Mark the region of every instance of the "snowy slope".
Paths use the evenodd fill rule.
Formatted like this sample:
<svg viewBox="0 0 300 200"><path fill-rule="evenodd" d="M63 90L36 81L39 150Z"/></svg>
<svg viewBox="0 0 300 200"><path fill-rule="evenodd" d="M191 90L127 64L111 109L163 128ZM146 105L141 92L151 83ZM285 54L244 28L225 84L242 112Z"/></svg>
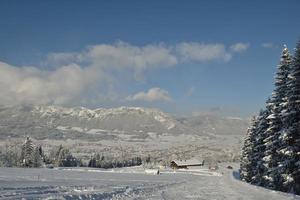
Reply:
<svg viewBox="0 0 300 200"><path fill-rule="evenodd" d="M232 175L232 170L223 169L220 173L210 173L206 169L201 169L197 172L192 173L183 171L174 173L170 171L164 171L159 175L152 175L144 174L139 168L132 168L127 170L115 171L103 171L95 169L80 168L72 170L27 169L2 168L0 171L0 199L102 199L179 199L177 200L189 199L242 200L263 200L267 199L280 200L300 199L299 196L277 192L254 186L235 179ZM222 171L223 175L219 175Z"/></svg>

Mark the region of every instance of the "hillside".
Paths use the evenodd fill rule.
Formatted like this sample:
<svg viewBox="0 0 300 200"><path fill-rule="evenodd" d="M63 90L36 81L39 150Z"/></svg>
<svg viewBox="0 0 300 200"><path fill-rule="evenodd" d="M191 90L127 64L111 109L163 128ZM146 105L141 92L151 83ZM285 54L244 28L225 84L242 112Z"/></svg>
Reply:
<svg viewBox="0 0 300 200"><path fill-rule="evenodd" d="M223 117L216 115L203 115L181 118L177 118L156 109L133 107L123 107L106 109L100 108L93 110L81 107L69 108L54 106L18 106L16 107L0 107L0 138L3 139L2 146L6 140L19 139L20 142L27 135L35 139L38 143L45 144L49 148L54 145L62 144L70 147L75 153L83 156L96 151L106 151L112 153L125 152L129 154L144 154L149 153L157 155L164 154L160 157L172 155L176 157L191 157L195 154L209 156L206 151L213 152L219 152L230 151L234 154L239 154L240 142L245 133L249 120L229 117Z"/></svg>

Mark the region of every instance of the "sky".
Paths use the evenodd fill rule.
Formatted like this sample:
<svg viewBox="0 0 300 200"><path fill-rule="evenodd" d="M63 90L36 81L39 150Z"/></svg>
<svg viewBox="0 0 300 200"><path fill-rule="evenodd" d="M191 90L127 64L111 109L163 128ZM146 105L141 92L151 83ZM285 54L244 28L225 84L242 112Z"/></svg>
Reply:
<svg viewBox="0 0 300 200"><path fill-rule="evenodd" d="M84 106L91 108L101 107L134 106L156 107L170 113L195 113L203 111L221 111L241 115L250 115L264 107L265 101L273 89L274 76L280 57L283 44L287 45L291 53L300 35L300 0L276 1L218 1L214 0L208 1L113 1L81 1L75 0L29 1L1 0L0 6L0 105L34 104L41 105Z"/></svg>

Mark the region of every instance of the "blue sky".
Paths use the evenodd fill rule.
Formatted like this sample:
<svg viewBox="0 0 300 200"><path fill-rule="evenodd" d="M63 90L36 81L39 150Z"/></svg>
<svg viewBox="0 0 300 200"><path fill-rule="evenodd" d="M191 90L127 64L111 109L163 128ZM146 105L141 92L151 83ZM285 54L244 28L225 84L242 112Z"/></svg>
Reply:
<svg viewBox="0 0 300 200"><path fill-rule="evenodd" d="M282 45L287 44L291 52L300 36L300 1L171 1L24 1L2 0L0 4L0 76L2 80L0 104L20 104L25 103L42 104L81 105L91 107L110 107L122 105L156 107L171 113L188 113L215 108L219 108L239 114L247 114L255 112L264 105L265 100L271 93L273 86L273 78L279 59Z"/></svg>

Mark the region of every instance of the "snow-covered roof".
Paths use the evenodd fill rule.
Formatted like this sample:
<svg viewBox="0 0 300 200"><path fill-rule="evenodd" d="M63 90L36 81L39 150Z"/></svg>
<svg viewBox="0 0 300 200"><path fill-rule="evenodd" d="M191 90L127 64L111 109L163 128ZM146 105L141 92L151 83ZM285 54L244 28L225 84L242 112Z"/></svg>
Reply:
<svg viewBox="0 0 300 200"><path fill-rule="evenodd" d="M196 165L201 164L203 163L203 159L191 159L187 160L174 160L171 162L175 162L178 166L185 165Z"/></svg>

